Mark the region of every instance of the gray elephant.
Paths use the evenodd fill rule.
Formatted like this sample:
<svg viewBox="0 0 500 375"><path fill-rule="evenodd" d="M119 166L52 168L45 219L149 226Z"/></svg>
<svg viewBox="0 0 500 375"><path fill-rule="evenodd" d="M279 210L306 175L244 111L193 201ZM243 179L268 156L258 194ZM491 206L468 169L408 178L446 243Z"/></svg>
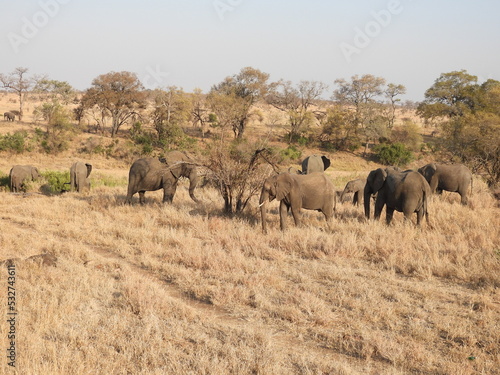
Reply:
<svg viewBox="0 0 500 375"><path fill-rule="evenodd" d="M343 202L344 198L345 195L349 193L354 193L353 198L353 205L357 206L360 202L360 198L363 196L366 183L366 178L364 179L357 179L349 181L346 185L340 196L340 201Z"/></svg>
<svg viewBox="0 0 500 375"><path fill-rule="evenodd" d="M197 184L198 178L195 163L182 161L169 164L163 162L156 158L143 158L135 161L132 165L129 172L129 181L126 202L131 203L132 197L135 193L139 192L139 200L142 205L145 201L145 191L155 191L161 189L164 191L163 202L172 203L176 190L179 177L186 177L190 179L190 196L195 202L199 202L194 193L194 189Z"/></svg>
<svg viewBox="0 0 500 375"><path fill-rule="evenodd" d="M37 168L33 166L27 165L17 165L12 167L9 174L10 184L10 188L11 192L18 192L25 189L25 182L33 181L39 178L40 174Z"/></svg>
<svg viewBox="0 0 500 375"><path fill-rule="evenodd" d="M364 197L365 217L370 218L370 196L377 192L377 197L375 203L375 209L374 218L378 220L385 205L386 207L386 221L388 225L392 220L394 210L402 212L407 220L411 218L411 214L417 213L417 225L420 225L422 218L425 216L428 223L428 216L427 201L431 193L430 186L420 173L413 171L408 171L400 172L390 168L384 169L380 168L369 173L364 191Z"/></svg>
<svg viewBox="0 0 500 375"><path fill-rule="evenodd" d="M194 192L197 186L199 181L198 170L197 166L193 158L184 151L179 151L175 150L168 152L165 156L165 160L167 165L172 166L177 163L182 162L190 163L190 168L189 175L183 176L190 180L189 190L189 194L192 200L196 202L200 201L195 197Z"/></svg>
<svg viewBox="0 0 500 375"><path fill-rule="evenodd" d="M87 163L80 162L76 162L71 166L70 171L70 183L71 191L76 191L80 193L86 191L90 191L90 180L89 176L92 170L92 165Z"/></svg>
<svg viewBox="0 0 500 375"><path fill-rule="evenodd" d="M296 227L300 225L300 209L316 210L323 213L329 227L335 209L336 197L333 184L324 173L317 172L305 175L299 175L287 173L283 173L269 177L264 182L261 193L259 202L261 211L262 227L263 232L267 234L266 217L266 202L276 200L280 201L280 226L281 230L286 230L286 218L288 209L291 209Z"/></svg>
<svg viewBox="0 0 500 375"><path fill-rule="evenodd" d="M14 114L11 112L5 112L4 115L4 120L8 121L12 121L12 123L15 119L15 114Z"/></svg>
<svg viewBox="0 0 500 375"><path fill-rule="evenodd" d="M330 159L323 155L310 155L303 160L302 165L302 174L306 174L318 172L324 172L330 165Z"/></svg>
<svg viewBox="0 0 500 375"><path fill-rule="evenodd" d="M468 202L468 189L470 184L472 192L472 173L465 165L457 164L448 165L444 164L430 163L418 169L418 172L423 175L429 184L432 192L436 192L440 193L444 190L452 192L458 192L461 197L461 203L465 206Z"/></svg>

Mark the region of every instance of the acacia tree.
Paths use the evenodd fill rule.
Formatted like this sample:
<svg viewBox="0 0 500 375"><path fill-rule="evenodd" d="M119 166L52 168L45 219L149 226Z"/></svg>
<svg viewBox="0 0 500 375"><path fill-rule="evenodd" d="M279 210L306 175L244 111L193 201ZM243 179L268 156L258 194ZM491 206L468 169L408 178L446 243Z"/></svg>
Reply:
<svg viewBox="0 0 500 375"><path fill-rule="evenodd" d="M158 135L158 140L167 147L178 138L182 138L184 134L181 128L181 126L189 121L192 109L192 104L189 97L182 89L175 86L170 86L163 90L155 90L153 96L154 108L151 115L155 129Z"/></svg>
<svg viewBox="0 0 500 375"><path fill-rule="evenodd" d="M465 70L442 74L426 92L426 99L419 106L418 113L424 118L437 118L442 129L442 144L449 153L450 158L465 163L474 171L483 173L489 185L500 185L500 82L495 80L489 80L481 84L477 84L477 77L469 74Z"/></svg>
<svg viewBox="0 0 500 375"><path fill-rule="evenodd" d="M81 100L82 107L87 110L91 110L97 108L102 115L111 117L112 122L111 137L116 135L120 127L137 114L140 109L144 109L146 104L146 95L142 84L135 73L123 71L121 72L112 72L105 74L99 76L92 81L92 87L86 90Z"/></svg>
<svg viewBox="0 0 500 375"><path fill-rule="evenodd" d="M69 83L65 81L51 80L46 77L42 77L41 79L37 79L35 84L33 88L33 91L41 95L44 99L61 102L61 103L66 105L70 103L73 96L75 92L73 88Z"/></svg>
<svg viewBox="0 0 500 375"><path fill-rule="evenodd" d="M289 142L298 137L303 129L308 127L314 118L314 113L310 110L315 101L320 98L327 86L323 83L316 81L301 81L295 88L290 81L285 81L281 80L273 84L269 94L265 100L274 107L286 113L290 127Z"/></svg>
<svg viewBox="0 0 500 375"><path fill-rule="evenodd" d="M385 83L385 79L368 74L361 77L357 75L352 77L350 82L343 79L336 79L335 84L339 87L334 91L333 98L342 105L352 109L354 113L352 124L354 128L354 134L359 137L363 137L365 142L365 155L367 150L369 142L382 134L378 134L381 129L380 124L380 118L383 107L378 99L383 93Z"/></svg>
<svg viewBox="0 0 500 375"><path fill-rule="evenodd" d="M406 93L406 89L404 85L398 84L389 83L385 89L384 94L388 100L388 105L385 116L387 120L387 127L391 130L394 126L396 115L397 104L402 100L396 97Z"/></svg>
<svg viewBox="0 0 500 375"><path fill-rule="evenodd" d="M209 104L219 120L222 120L220 126L230 126L234 134L235 138L242 138L251 115L251 107L267 93L269 74L260 71L260 70L250 67L244 67L238 74L227 77L220 83L212 87L207 98Z"/></svg>
<svg viewBox="0 0 500 375"><path fill-rule="evenodd" d="M468 74L466 70L462 70L442 74L436 79L434 83L425 93L425 99L417 106L417 113L426 120L432 120L442 118L451 118L459 116L463 116L475 110L477 102L477 92L478 88L476 76Z"/></svg>
<svg viewBox="0 0 500 375"><path fill-rule="evenodd" d="M18 95L19 99L19 112L18 116L20 121L22 120L23 112L24 100L24 96L26 92L28 92L33 85L33 79L27 77L28 68L18 67L14 71L7 75L0 74L0 81L5 89L13 91Z"/></svg>

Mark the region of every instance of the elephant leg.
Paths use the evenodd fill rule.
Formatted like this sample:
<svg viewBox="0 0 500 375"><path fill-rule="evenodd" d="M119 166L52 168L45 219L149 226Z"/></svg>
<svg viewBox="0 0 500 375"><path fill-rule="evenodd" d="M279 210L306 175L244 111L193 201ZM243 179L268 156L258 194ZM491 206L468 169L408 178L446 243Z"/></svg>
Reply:
<svg viewBox="0 0 500 375"><path fill-rule="evenodd" d="M468 203L468 201L467 192L459 191L459 193L461 197L461 204L463 205L467 205Z"/></svg>
<svg viewBox="0 0 500 375"><path fill-rule="evenodd" d="M141 205L145 204L145 191L139 191L139 202Z"/></svg>
<svg viewBox="0 0 500 375"><path fill-rule="evenodd" d="M424 215L424 208L422 207L421 209L417 211L417 226L420 226Z"/></svg>
<svg viewBox="0 0 500 375"><path fill-rule="evenodd" d="M288 209L289 208L282 199L280 202L280 209L279 207L280 213L280 227L282 231L286 229L286 220ZM293 208L292 211L293 213Z"/></svg>
<svg viewBox="0 0 500 375"><path fill-rule="evenodd" d="M323 215L324 214L327 225L329 231L331 231L332 227L332 219L334 214L333 209L327 209L326 211L322 211Z"/></svg>
<svg viewBox="0 0 500 375"><path fill-rule="evenodd" d="M377 220L380 218L381 214L382 211L385 204L385 202L380 195L379 195L376 200L375 205L374 219Z"/></svg>
<svg viewBox="0 0 500 375"><path fill-rule="evenodd" d="M291 206L292 215L294 219L295 224L298 228L301 224L300 217L300 207L297 207Z"/></svg>
<svg viewBox="0 0 500 375"><path fill-rule="evenodd" d="M354 192L353 200L353 204L354 206L358 206L359 204L359 197L360 193L361 192L358 191Z"/></svg>
<svg viewBox="0 0 500 375"><path fill-rule="evenodd" d="M168 185L164 186L164 190L163 203L172 203L176 191L177 185L177 181L171 185Z"/></svg>
<svg viewBox="0 0 500 375"><path fill-rule="evenodd" d="M386 223L388 226L391 222L393 217L394 209L395 208L392 208L386 207Z"/></svg>

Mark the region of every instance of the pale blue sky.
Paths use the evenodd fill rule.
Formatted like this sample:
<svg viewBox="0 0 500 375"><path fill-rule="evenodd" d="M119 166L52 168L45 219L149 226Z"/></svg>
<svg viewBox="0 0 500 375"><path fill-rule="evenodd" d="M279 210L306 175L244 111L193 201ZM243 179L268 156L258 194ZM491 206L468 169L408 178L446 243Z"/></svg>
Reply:
<svg viewBox="0 0 500 375"><path fill-rule="evenodd" d="M206 91L229 75L236 74L245 66L252 66L270 74L273 81L283 78L295 82L302 80L318 80L330 85L326 98L330 96L337 78L349 79L353 75L371 74L383 77L389 82L406 85L408 93L402 99L421 100L425 91L441 73L464 69L484 80L490 78L500 80L500 21L500 2L492 0L467 1L463 0L371 0L338 1L330 0L208 0L176 1L146 0L142 1L50 0L29 1L0 0L2 19L0 25L0 73L8 73L18 66L27 67L32 74L47 74L50 78L68 82L78 89L89 88L94 77L108 72L125 70L135 72L146 86L151 88L177 85L191 92L196 86Z"/></svg>

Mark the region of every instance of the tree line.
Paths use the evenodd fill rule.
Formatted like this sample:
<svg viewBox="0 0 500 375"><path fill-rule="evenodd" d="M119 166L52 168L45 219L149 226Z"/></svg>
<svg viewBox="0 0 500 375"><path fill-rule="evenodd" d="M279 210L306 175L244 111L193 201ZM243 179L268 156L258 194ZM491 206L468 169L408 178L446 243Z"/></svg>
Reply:
<svg viewBox="0 0 500 375"><path fill-rule="evenodd" d="M379 143L383 146L409 148L419 152L421 141L417 126L409 119L403 123L396 123L398 109L405 108L401 100L407 89L401 84L387 83L385 79L368 74L334 81L335 88L326 100L328 86L319 81L302 81L296 84L283 80L271 83L268 74L252 67L245 67L236 74L226 77L205 93L198 89L188 94L181 88L173 86L146 91L135 73L127 72L112 72L100 75L93 80L90 87L81 93L76 93L70 84L45 77L29 77L27 68L17 68L9 74L0 74L0 86L18 95L20 117L22 117L27 94L38 94L43 103L35 108L34 117L47 123L44 134L47 150L55 152L64 148L64 140L76 121L81 126L85 119L97 131L115 138L124 124L129 124L129 135L136 143L144 145L143 153L151 153L155 148L166 149L189 147L192 142L183 129L190 124L198 127L204 133L207 129L216 134L218 141L242 143L246 138L246 131L252 120L262 120L263 115L255 105L265 103L282 115L277 118L269 117L267 122L282 125L286 131L283 140L291 145L306 145L312 141L327 151L364 149L365 156L370 145ZM483 83L478 83L478 78L463 70L442 74L426 92L424 101L418 104L416 112L425 122L440 129L439 141L434 142L433 150L447 153L449 159L462 162L485 174L490 184L498 184L500 177L500 82L491 79Z"/></svg>

